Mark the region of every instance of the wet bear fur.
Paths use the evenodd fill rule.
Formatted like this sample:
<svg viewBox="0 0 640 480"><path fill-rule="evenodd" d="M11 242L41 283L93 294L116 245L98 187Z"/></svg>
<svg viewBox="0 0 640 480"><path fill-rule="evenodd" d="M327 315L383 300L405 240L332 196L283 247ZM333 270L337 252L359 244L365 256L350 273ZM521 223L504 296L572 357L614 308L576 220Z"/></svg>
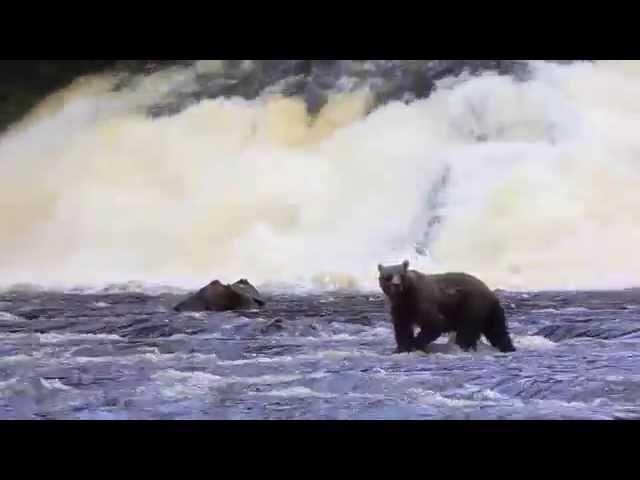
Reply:
<svg viewBox="0 0 640 480"><path fill-rule="evenodd" d="M516 351L509 334L505 314L498 298L482 281L469 274L456 272L428 275L415 270L409 270L409 263L406 259L402 264L386 266L378 265L380 287L390 303L392 320L397 348L397 352L409 352L416 349L423 350L444 333L455 332L456 342L463 350L476 349L478 341L483 334L493 347L503 352ZM414 330L417 326L419 333L415 335Z"/></svg>
<svg viewBox="0 0 640 480"><path fill-rule="evenodd" d="M175 306L174 310L179 312L186 311L218 311L241 310L255 309L264 306L265 302L255 287L245 279L241 279L231 285L222 284L219 280L214 280L186 299Z"/></svg>

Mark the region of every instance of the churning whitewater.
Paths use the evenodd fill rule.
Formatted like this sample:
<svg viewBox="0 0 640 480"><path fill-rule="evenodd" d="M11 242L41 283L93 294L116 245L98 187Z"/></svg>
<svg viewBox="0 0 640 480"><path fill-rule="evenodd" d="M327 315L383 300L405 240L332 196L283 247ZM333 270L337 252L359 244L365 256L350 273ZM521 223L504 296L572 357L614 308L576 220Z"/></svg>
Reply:
<svg viewBox="0 0 640 480"><path fill-rule="evenodd" d="M135 79L114 89L119 77L106 75L81 78L64 90L53 94L0 139L0 284L7 286L23 283L56 288L95 287L128 282L194 288L215 277L228 282L244 276L263 287L376 289L376 264L408 258L416 268L432 271L463 270L482 277L491 287L520 290L624 287L640 283L640 256L631 254L640 239L640 161L640 138L635 130L640 113L640 65L636 62L601 61L566 64L533 63L526 82L490 73L442 80L428 98L409 102L393 101L372 109L367 87L336 92L318 114L310 117L301 98L282 96L274 86L255 99L223 98L204 100L172 116L150 118L144 111L172 91L189 89L196 69L178 67Z"/></svg>

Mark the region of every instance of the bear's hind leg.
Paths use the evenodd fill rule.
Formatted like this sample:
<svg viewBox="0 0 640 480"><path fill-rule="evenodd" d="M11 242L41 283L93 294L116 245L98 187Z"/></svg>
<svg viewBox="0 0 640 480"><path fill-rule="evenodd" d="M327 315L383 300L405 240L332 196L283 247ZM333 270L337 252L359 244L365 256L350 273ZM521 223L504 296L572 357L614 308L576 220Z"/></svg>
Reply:
<svg viewBox="0 0 640 480"><path fill-rule="evenodd" d="M508 330L504 311L501 305L498 302L487 317L483 334L491 344L495 348L504 353L508 352L512 352L516 350L510 337Z"/></svg>

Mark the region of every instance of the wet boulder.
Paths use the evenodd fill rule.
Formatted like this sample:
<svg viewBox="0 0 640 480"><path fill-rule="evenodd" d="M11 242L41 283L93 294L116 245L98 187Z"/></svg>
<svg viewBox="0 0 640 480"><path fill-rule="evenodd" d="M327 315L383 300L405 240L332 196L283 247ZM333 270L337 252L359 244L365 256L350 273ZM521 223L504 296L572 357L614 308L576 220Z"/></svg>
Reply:
<svg viewBox="0 0 640 480"><path fill-rule="evenodd" d="M175 306L173 309L179 312L188 311L215 311L246 310L259 308L265 305L265 300L254 286L246 279L241 279L231 285L227 284L223 284L218 280L213 281Z"/></svg>

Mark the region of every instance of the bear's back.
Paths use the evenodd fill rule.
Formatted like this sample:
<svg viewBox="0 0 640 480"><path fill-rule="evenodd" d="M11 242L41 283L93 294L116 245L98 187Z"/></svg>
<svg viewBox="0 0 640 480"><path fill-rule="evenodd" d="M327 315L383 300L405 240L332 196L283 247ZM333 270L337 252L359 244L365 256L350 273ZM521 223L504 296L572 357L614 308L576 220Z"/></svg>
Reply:
<svg viewBox="0 0 640 480"><path fill-rule="evenodd" d="M485 283L472 275L460 272L451 272L435 274L425 274L410 269L409 273L414 289L413 301L416 305L425 304L437 305L443 313L452 314L456 313L464 299L472 299L481 309L488 308L494 304L497 298Z"/></svg>
<svg viewBox="0 0 640 480"><path fill-rule="evenodd" d="M432 274L424 275L428 281L432 282L440 288L446 290L451 289L469 291L474 291L478 293L482 292L490 294L490 297L494 295L493 291L481 280L474 276L463 272L448 272L446 273Z"/></svg>

